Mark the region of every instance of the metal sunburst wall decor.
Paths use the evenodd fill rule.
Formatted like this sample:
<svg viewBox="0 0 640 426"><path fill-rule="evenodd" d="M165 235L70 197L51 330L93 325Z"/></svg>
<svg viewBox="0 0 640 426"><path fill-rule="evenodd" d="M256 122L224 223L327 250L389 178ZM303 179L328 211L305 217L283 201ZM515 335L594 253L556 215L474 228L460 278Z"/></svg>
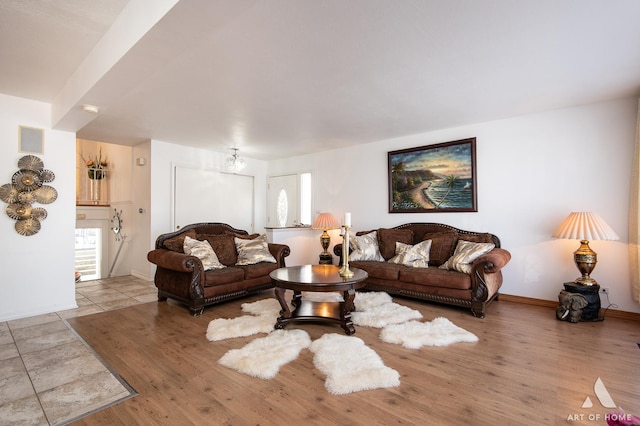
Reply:
<svg viewBox="0 0 640 426"><path fill-rule="evenodd" d="M54 187L46 184L55 180L55 175L52 171L45 169L43 161L39 157L28 155L18 159L18 171L14 173L10 183L0 186L0 199L8 205L5 210L7 215L16 221L15 229L20 235L29 236L36 234L41 228L41 221L47 217L47 210L41 207L33 207L33 203L52 204L57 198L57 192Z"/></svg>

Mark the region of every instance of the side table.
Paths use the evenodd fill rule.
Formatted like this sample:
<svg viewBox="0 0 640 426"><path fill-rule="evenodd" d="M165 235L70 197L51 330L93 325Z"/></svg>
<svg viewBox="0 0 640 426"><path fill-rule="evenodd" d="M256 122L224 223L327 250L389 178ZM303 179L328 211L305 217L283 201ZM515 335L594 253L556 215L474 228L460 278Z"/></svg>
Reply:
<svg viewBox="0 0 640 426"><path fill-rule="evenodd" d="M589 286L573 282L565 282L564 287L567 292L581 294L587 300L588 304L583 310L581 321L600 321L604 319L600 316L601 302L599 294L600 289L600 285L597 284Z"/></svg>

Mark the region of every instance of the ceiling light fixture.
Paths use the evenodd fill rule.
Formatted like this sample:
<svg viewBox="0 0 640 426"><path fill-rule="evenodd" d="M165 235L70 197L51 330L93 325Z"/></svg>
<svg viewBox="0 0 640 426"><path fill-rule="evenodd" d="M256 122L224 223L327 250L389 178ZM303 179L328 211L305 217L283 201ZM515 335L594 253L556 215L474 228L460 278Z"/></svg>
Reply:
<svg viewBox="0 0 640 426"><path fill-rule="evenodd" d="M87 104L83 104L85 105L82 105L82 109L86 112L94 114L98 114L99 112L99 107L94 105Z"/></svg>
<svg viewBox="0 0 640 426"><path fill-rule="evenodd" d="M246 163L245 160L239 157L237 148L231 148L235 151L231 156L226 159L226 166L228 170L234 173L237 173L246 167Z"/></svg>

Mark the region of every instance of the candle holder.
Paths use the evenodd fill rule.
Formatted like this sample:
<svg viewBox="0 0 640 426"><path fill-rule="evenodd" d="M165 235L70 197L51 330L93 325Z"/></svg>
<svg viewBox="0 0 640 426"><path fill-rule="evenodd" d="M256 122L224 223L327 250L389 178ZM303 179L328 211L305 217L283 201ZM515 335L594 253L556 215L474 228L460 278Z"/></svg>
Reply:
<svg viewBox="0 0 640 426"><path fill-rule="evenodd" d="M349 269L348 259L349 257L349 232L350 226L344 225L343 245L342 250L342 266L339 271L339 275L343 278L351 278L354 276L354 272Z"/></svg>

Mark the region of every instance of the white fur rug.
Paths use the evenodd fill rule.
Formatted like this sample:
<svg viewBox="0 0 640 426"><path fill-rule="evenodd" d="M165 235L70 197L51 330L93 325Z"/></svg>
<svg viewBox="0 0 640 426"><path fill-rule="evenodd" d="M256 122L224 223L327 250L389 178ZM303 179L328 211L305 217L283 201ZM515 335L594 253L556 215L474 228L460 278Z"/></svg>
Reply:
<svg viewBox="0 0 640 426"><path fill-rule="evenodd" d="M220 318L211 321L208 326L206 336L209 341L215 341L239 337L244 337L260 333L269 333L273 331L275 323L281 308L279 302L273 298L269 298L250 303L243 303L241 306L242 311L251 315L240 316L232 319Z"/></svg>
<svg viewBox="0 0 640 426"><path fill-rule="evenodd" d="M346 394L359 391L382 388L395 387L400 385L400 376L398 372L384 365L383 361L372 348L367 347L362 339L356 337L330 333L322 336L311 344L310 350L315 353L313 361L316 368L326 375L325 388L331 393L337 395Z"/></svg>
<svg viewBox="0 0 640 426"><path fill-rule="evenodd" d="M391 297L387 293L381 292L361 292L356 294L354 302L355 308L351 315L354 324L360 326L365 326L377 328L381 328L391 324L402 323L411 320L420 319L424 316L418 311L410 308L393 302Z"/></svg>
<svg viewBox="0 0 640 426"><path fill-rule="evenodd" d="M281 366L297 358L301 350L310 346L311 342L309 335L305 331L297 329L290 330L275 330L265 337L256 339L241 348L228 351L218 362L222 365L248 375L264 379L270 379L276 376Z"/></svg>
<svg viewBox="0 0 640 426"><path fill-rule="evenodd" d="M472 333L460 328L444 317L439 317L430 322L426 322L410 321L405 323L389 325L383 328L380 334L381 340L388 343L401 344L403 347L411 349L418 349L424 346L444 346L455 343L462 342L478 342L478 337Z"/></svg>
<svg viewBox="0 0 640 426"><path fill-rule="evenodd" d="M335 333L326 334L312 343L308 334L301 329L273 330L281 308L275 297L241 305L244 315L230 319L221 318L210 321L205 337L210 341L249 336L258 333L268 333L266 337L257 338L242 348L228 351L218 362L222 365L248 375L264 379L273 378L282 366L297 358L301 350L308 347L314 354L314 365L326 376L325 387L330 393L338 395L365 390L400 386L399 372L385 366L381 358L359 338ZM477 336L455 325L445 318L439 317L430 322L414 321L423 317L420 312L395 303L386 292L358 292L355 299L355 311L351 314L355 325L381 328L380 339L387 343L400 344L406 348L417 349L423 346L442 346L458 342L474 342L478 340ZM342 301L341 293L302 293L303 300L322 301Z"/></svg>
<svg viewBox="0 0 640 426"><path fill-rule="evenodd" d="M242 316L231 319L219 318L211 321L207 327L206 338L210 341L217 341L231 338L248 336L260 333L269 333L274 330L275 318L269 315L262 315L258 316Z"/></svg>

